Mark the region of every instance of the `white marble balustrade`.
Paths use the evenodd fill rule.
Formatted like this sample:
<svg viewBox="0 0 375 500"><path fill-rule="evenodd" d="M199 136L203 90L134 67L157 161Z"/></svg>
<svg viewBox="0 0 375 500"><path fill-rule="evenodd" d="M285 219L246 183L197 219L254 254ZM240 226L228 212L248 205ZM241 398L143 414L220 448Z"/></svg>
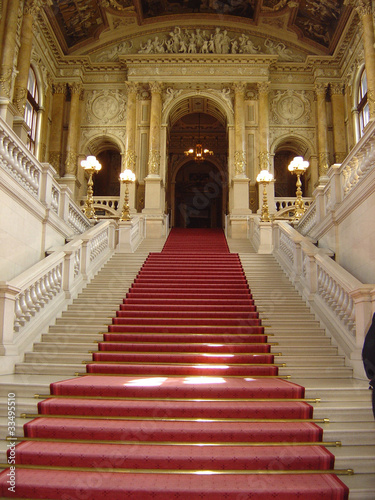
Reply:
<svg viewBox="0 0 375 500"><path fill-rule="evenodd" d="M276 258L295 286L315 312L317 316L334 338L359 376L363 374L361 358L361 351L366 333L371 323L372 315L375 310L375 284L363 284L333 260L330 253L314 245L305 237L299 233L288 223L279 221L273 224L273 252Z"/></svg>
<svg viewBox="0 0 375 500"><path fill-rule="evenodd" d="M41 261L11 281L0 283L0 320L2 325L0 340L0 355L18 355L36 332L46 326L62 309L70 299L76 295L83 286L100 268L113 252L116 244L116 223L112 221L102 221Z"/></svg>

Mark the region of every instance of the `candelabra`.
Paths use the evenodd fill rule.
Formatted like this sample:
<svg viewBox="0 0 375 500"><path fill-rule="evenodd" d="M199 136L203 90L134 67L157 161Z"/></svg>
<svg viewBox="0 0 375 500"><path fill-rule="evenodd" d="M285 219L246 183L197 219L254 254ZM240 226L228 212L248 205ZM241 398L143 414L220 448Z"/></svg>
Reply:
<svg viewBox="0 0 375 500"><path fill-rule="evenodd" d="M309 161L304 161L303 157L295 157L291 162L288 167L289 171L297 176L297 180L296 184L297 190L296 190L295 213L294 219L296 220L300 219L303 215L305 211L305 207L302 196L302 192L301 188L302 184L301 181L301 177L305 172L309 166Z"/></svg>
<svg viewBox="0 0 375 500"><path fill-rule="evenodd" d="M267 193L266 189L267 185L268 184L273 181L274 178L272 173L267 170L263 170L258 174L257 179L256 179L258 183L262 183L263 185L263 200L261 214L261 221L264 222L270 222L269 211L267 197Z"/></svg>
<svg viewBox="0 0 375 500"><path fill-rule="evenodd" d="M125 194L124 201L121 218L119 219L122 221L130 221L131 219L129 205L129 191L128 187L129 183L130 183L135 181L135 174L129 169L127 169L120 173L120 181L125 184Z"/></svg>
<svg viewBox="0 0 375 500"><path fill-rule="evenodd" d="M90 219L97 219L94 208L93 203L93 174L99 172L102 167L100 163L95 156L88 156L86 159L81 161L81 165L84 169L89 175L86 202L85 200L84 211L85 215Z"/></svg>

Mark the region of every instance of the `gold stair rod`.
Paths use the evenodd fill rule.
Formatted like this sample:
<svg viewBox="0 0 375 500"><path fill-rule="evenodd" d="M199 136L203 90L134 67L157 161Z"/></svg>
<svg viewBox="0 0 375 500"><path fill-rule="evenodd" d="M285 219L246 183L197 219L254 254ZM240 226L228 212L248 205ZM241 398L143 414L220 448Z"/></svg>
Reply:
<svg viewBox="0 0 375 500"><path fill-rule="evenodd" d="M212 446L217 447L221 446L226 447L234 446L255 447L259 447L268 446L272 447L283 446L313 446L336 447L341 447L342 445L341 441L304 442L234 442L188 442L184 441L180 442L176 441L136 441L124 440L122 441L73 439L53 438L24 437L20 436L13 437L11 436L7 436L5 441L24 442L22 441L42 442L92 444L101 444L130 445L171 446L208 446L206 447Z"/></svg>
<svg viewBox="0 0 375 500"><path fill-rule="evenodd" d="M193 402L297 402L320 403L322 399L318 398L245 398L222 398L218 399L212 398L164 398L142 397L101 396L73 395L64 395L42 394L35 394L33 398L42 399L56 398L71 399L110 400L139 401L170 401Z"/></svg>
<svg viewBox="0 0 375 500"><path fill-rule="evenodd" d="M354 471L351 469L347 469L311 470L271 470L269 469L261 470L204 470L200 469L196 470L152 469L130 469L122 468L78 467L35 465L23 464L12 466L18 469L65 471L72 471L102 473L109 472L113 473L144 474L177 474L184 475L201 474L224 475L296 475L294 474L303 475L333 474L338 475L353 475ZM0 463L0 468L9 468L9 464Z"/></svg>
<svg viewBox="0 0 375 500"><path fill-rule="evenodd" d="M298 423L302 422L323 423L329 423L329 418L313 419L285 419L247 418L198 418L176 417L173 418L169 417L147 417L127 416L81 415L74 415L66 414L68 415L48 414L33 414L21 413L19 418L52 418L73 419L106 420L146 421L165 421L188 422L239 422L258 423L256 422L265 423L271 422L284 423Z"/></svg>

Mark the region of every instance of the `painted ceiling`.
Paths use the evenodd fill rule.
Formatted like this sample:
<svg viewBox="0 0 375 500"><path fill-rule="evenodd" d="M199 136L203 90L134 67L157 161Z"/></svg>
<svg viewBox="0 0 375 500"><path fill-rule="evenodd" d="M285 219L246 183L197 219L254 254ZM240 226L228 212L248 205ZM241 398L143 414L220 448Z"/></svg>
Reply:
<svg viewBox="0 0 375 500"><path fill-rule="evenodd" d="M282 32L289 41L291 36L307 45L311 45L315 53L333 54L340 36L348 21L351 8L345 5L343 0L49 0L44 7L49 23L57 38L64 53L68 54L98 41L102 35L112 31L114 40L123 36L125 26L141 30L151 26L154 30L159 22L163 27L183 21L198 25L209 21L221 26L229 23L253 30L258 27L267 28L271 31L273 26L278 32L278 37Z"/></svg>

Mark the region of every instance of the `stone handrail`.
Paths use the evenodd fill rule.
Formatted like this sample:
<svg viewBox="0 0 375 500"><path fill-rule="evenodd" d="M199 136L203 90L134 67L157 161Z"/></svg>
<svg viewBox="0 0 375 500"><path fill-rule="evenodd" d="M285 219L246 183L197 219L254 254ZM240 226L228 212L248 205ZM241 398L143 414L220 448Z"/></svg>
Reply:
<svg viewBox="0 0 375 500"><path fill-rule="evenodd" d="M2 333L0 339L0 355L16 356L21 354L27 345L34 340L35 335L48 325L65 306L69 300L77 294L86 282L92 278L113 252L116 245L116 223L112 221L102 221L81 235L76 237L62 248L57 250L47 257L11 281L0 283L0 316L2 323Z"/></svg>
<svg viewBox="0 0 375 500"><path fill-rule="evenodd" d="M56 172L54 168L48 163L40 163L31 153L10 127L0 118L0 167L10 175L15 181L32 195L36 201L40 202L65 221L75 234L79 234L88 229L91 225L90 221L82 212L77 204L73 200L71 191L64 185L59 185L55 178Z"/></svg>
<svg viewBox="0 0 375 500"><path fill-rule="evenodd" d="M274 255L293 283L330 333L350 361L358 376L363 376L363 368L361 360L361 351L366 333L371 322L372 315L375 310L375 284L363 284L335 262L324 250L316 247L287 223L279 221L273 225L273 233Z"/></svg>
<svg viewBox="0 0 375 500"><path fill-rule="evenodd" d="M335 164L330 167L328 171L328 183L318 186L314 193L314 201L301 219L296 227L301 234L316 237L321 223L324 223L324 219L328 216L343 202L348 203L347 210L349 211L357 205L358 203L354 196L349 197L354 188L366 182L366 178L373 170L373 160L375 153L375 121L372 121L366 126L364 134L345 159L342 164Z"/></svg>

